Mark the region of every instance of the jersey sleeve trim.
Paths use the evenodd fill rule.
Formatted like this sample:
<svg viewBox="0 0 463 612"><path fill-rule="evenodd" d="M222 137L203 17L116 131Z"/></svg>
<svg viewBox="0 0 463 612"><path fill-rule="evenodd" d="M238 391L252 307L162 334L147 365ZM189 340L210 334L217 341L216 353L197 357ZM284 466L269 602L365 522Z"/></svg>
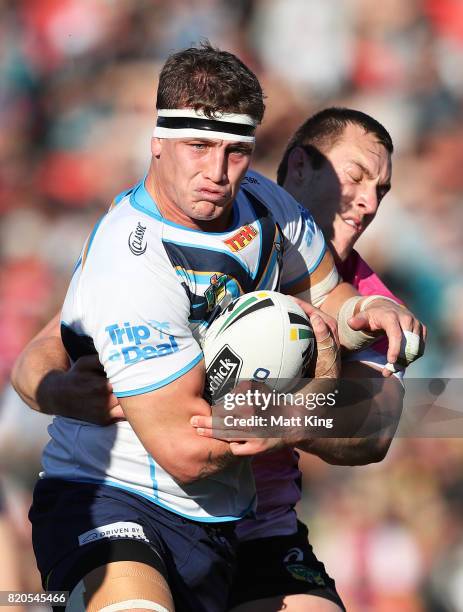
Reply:
<svg viewBox="0 0 463 612"><path fill-rule="evenodd" d="M79 258L76 263L72 271L71 277L74 276L74 275L79 268L82 262L82 255L80 255Z"/></svg>
<svg viewBox="0 0 463 612"><path fill-rule="evenodd" d="M181 369L175 373L160 381L151 385L127 391L113 391L114 395L119 398L122 397L127 397L147 393L155 390L167 385L183 375L189 371L203 359L203 354L201 351L196 357Z"/></svg>
<svg viewBox="0 0 463 612"><path fill-rule="evenodd" d="M317 259L308 270L301 275L294 279L286 283L282 284L281 288L283 291L288 289L299 283L305 279L312 274L319 265L323 258L326 252L326 243L322 250Z"/></svg>

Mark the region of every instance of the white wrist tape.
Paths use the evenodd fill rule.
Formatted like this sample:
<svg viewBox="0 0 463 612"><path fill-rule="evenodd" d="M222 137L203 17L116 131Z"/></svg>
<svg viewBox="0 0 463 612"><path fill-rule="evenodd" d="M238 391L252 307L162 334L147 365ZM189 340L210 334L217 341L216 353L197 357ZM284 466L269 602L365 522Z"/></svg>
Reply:
<svg viewBox="0 0 463 612"><path fill-rule="evenodd" d="M360 307L360 312L363 312L370 303L377 300L384 300L389 301L395 304L396 305L400 306L400 305L397 301L392 298L386 296L378 295L372 295L365 298L362 298L362 303Z"/></svg>
<svg viewBox="0 0 463 612"><path fill-rule="evenodd" d="M362 296L354 296L345 301L338 314L338 332L341 345L348 350L358 350L367 346L373 342L377 338L376 334L368 333L362 330L358 331L354 330L348 325L347 321L354 315L354 311L357 304L364 299ZM374 296L375 300L379 296Z"/></svg>

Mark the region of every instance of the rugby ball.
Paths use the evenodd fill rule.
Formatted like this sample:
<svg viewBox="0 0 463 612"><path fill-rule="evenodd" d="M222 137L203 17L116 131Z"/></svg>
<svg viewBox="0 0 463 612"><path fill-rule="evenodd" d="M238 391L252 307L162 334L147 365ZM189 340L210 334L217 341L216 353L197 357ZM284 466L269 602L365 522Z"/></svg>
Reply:
<svg viewBox="0 0 463 612"><path fill-rule="evenodd" d="M212 323L206 333L202 347L206 366L206 397L211 400L217 400L233 390L240 380L250 380L263 381L276 391L288 391L303 374L314 355L315 340L309 319L299 305L290 297L274 291L257 291L243 295L231 302L228 306Z"/></svg>

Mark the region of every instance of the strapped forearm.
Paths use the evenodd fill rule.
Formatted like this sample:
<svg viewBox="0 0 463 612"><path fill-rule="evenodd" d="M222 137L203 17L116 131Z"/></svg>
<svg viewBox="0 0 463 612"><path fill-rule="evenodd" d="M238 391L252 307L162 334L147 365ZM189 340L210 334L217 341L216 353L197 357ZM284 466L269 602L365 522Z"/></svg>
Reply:
<svg viewBox="0 0 463 612"><path fill-rule="evenodd" d="M399 423L402 411L404 390L398 379L384 379L376 369L359 362L349 362L344 364L341 376L344 380L352 379L352 394L349 405L344 405L333 411L332 416L336 422L333 432L333 437L328 437L308 439L297 445L299 449L318 456L328 463L336 465L361 465L381 461L386 455Z"/></svg>

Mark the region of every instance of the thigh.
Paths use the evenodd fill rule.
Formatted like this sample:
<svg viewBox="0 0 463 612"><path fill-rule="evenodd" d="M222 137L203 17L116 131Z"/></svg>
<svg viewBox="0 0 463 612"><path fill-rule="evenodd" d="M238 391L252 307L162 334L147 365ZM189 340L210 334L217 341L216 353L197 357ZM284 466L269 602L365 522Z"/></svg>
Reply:
<svg viewBox="0 0 463 612"><path fill-rule="evenodd" d="M66 612L115 612L141 610L155 610L159 612L174 612L173 600L167 583L162 573L147 564L131 561L117 561L96 568L84 576L76 585L72 591L66 608Z"/></svg>
<svg viewBox="0 0 463 612"><path fill-rule="evenodd" d="M229 608L237 612L277 610L294 611L315 609L336 612L345 609L337 592L334 580L328 575L323 564L316 557L307 539L307 528L299 521L297 533L286 536L278 536L247 541L239 544L237 556L237 571L232 587Z"/></svg>

